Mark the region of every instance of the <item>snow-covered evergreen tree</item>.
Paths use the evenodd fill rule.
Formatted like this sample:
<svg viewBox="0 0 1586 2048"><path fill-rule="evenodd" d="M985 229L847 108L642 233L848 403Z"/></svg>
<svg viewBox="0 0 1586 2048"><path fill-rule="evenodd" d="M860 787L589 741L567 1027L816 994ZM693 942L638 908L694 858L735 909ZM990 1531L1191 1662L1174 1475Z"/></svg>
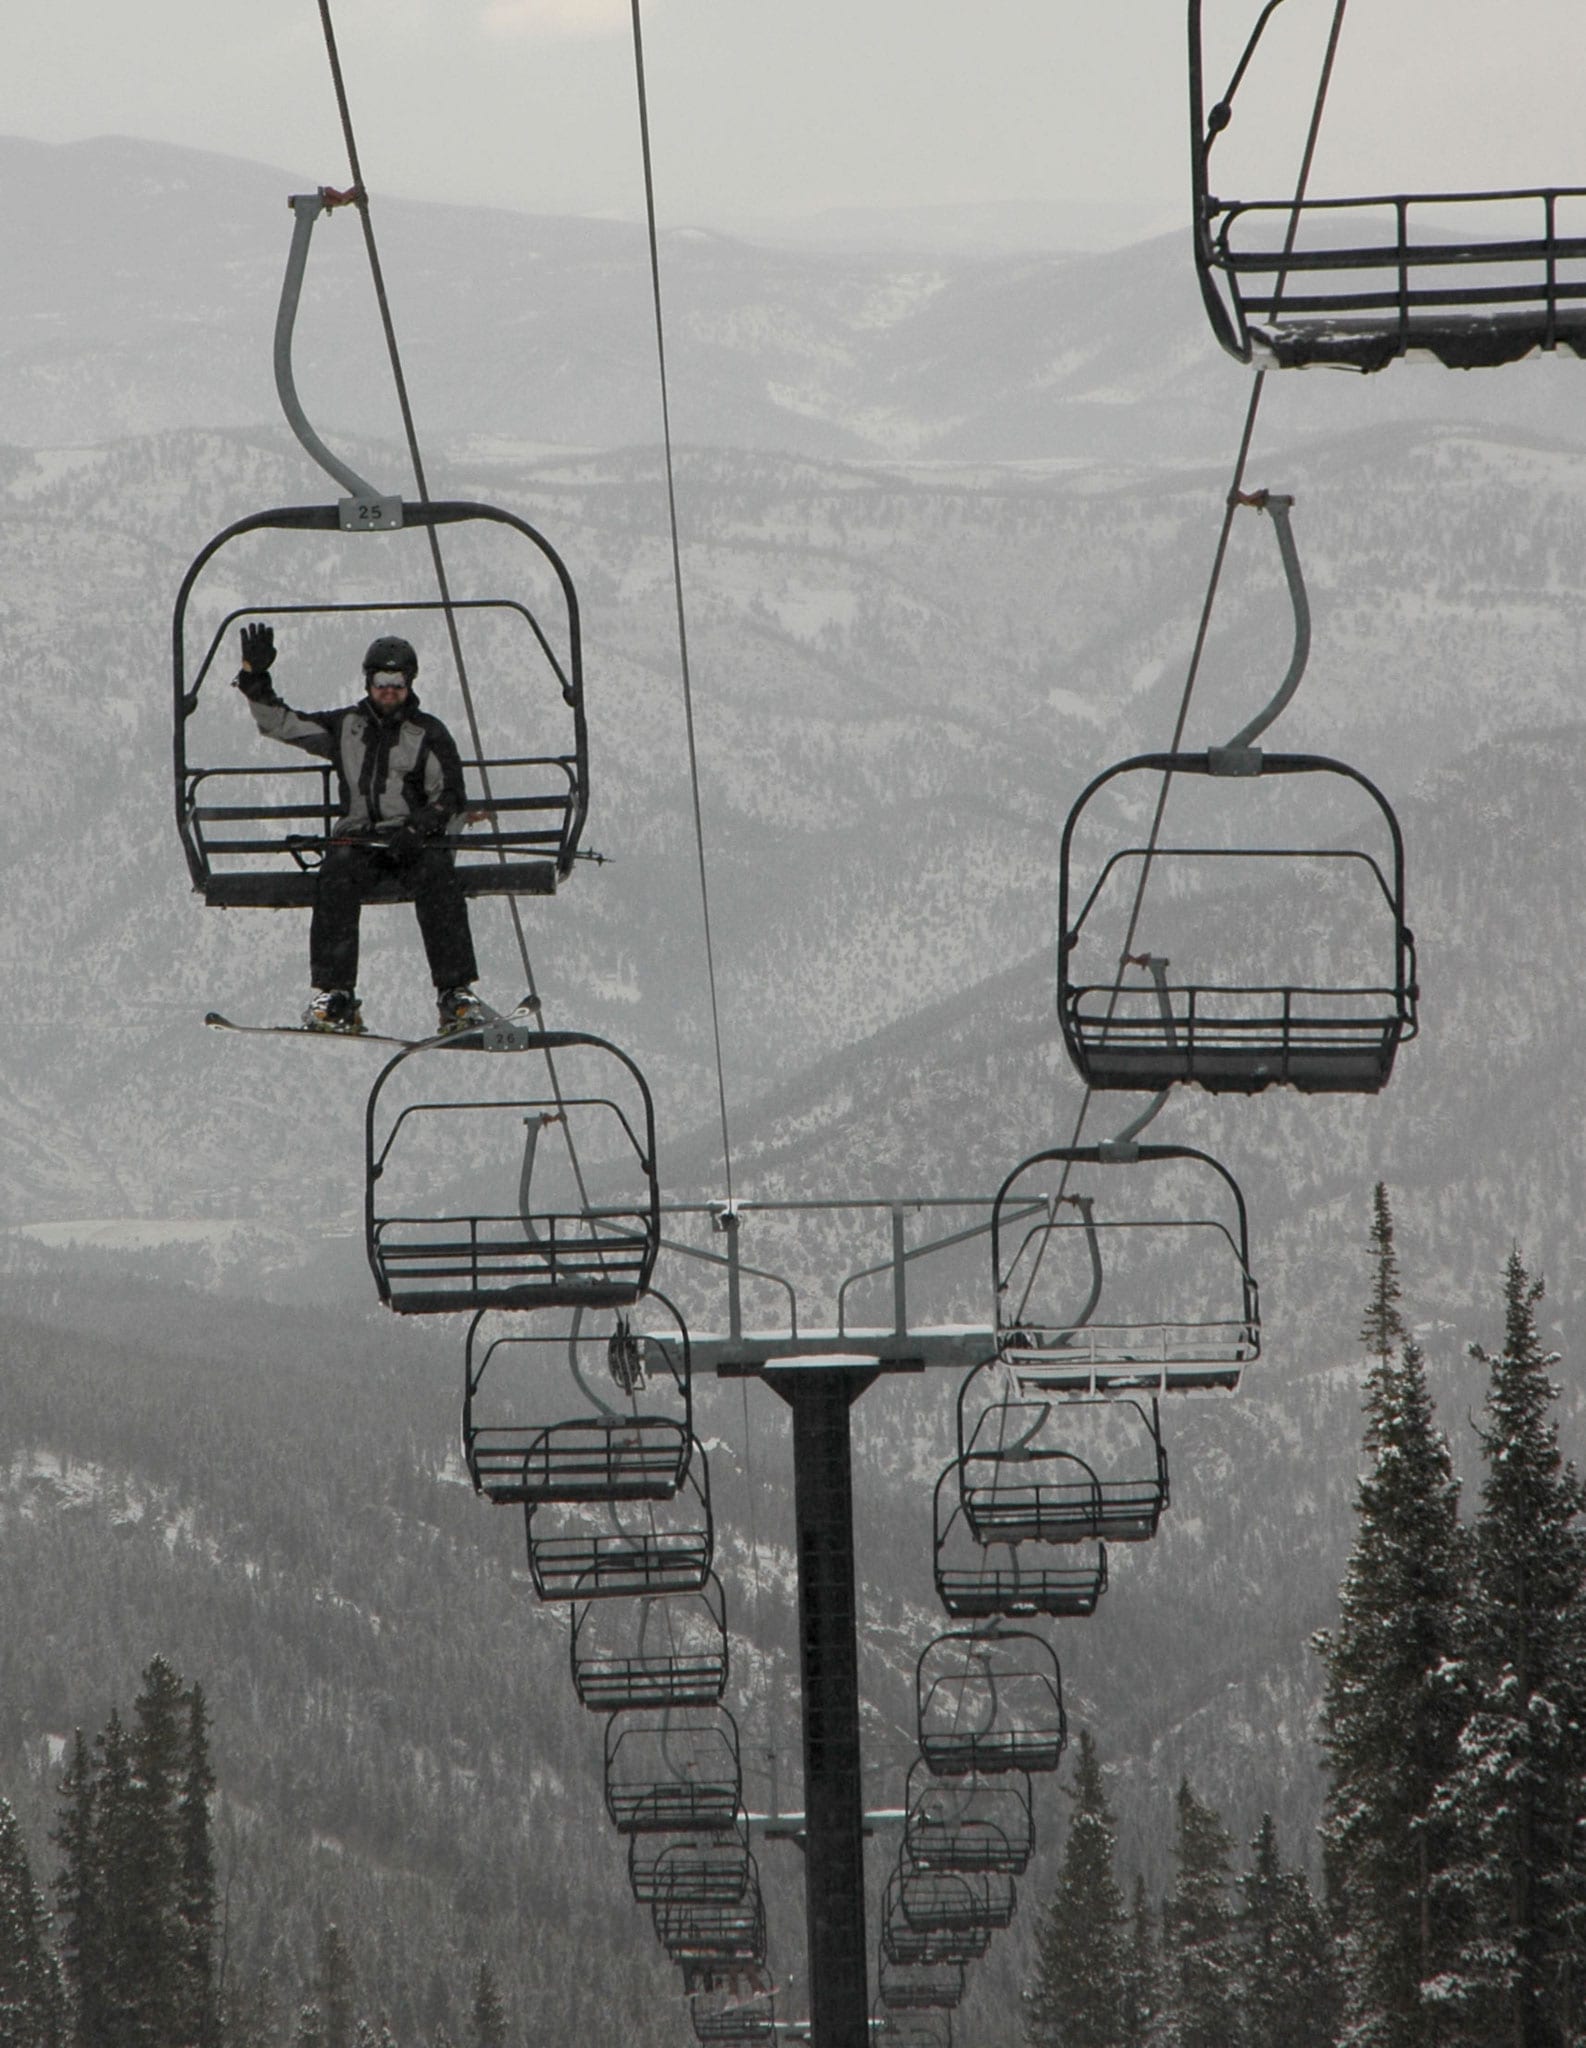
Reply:
<svg viewBox="0 0 1586 2048"><path fill-rule="evenodd" d="M1465 1619L1465 1650L1474 1681L1473 1705L1440 1803L1459 1850L1446 1882L1468 1917L1468 1940L1437 1986L1446 2039L1500 2048L1572 2048L1586 2039L1586 1526L1586 1488L1561 1454L1551 1408L1558 1392L1550 1374L1558 1355L1544 1351L1535 1324L1542 1291L1515 1250L1505 1274L1505 1341L1499 1354L1471 1347L1491 1375L1480 1435L1486 1470L1475 1534L1473 1583Z"/></svg>
<svg viewBox="0 0 1586 2048"><path fill-rule="evenodd" d="M1333 2048L1341 2015L1341 1997L1331 1937L1303 1872L1283 1868L1271 1815L1265 1815L1251 1845L1251 1867L1239 1878L1240 1906L1237 1927L1243 1983L1241 2040L1244 2048Z"/></svg>
<svg viewBox="0 0 1586 2048"><path fill-rule="evenodd" d="M1123 2048L1150 2048L1157 2038L1157 2018L1161 2002L1159 1990L1160 1959L1155 1920L1143 1876L1136 1876L1126 1939L1122 1976L1120 2041Z"/></svg>
<svg viewBox="0 0 1586 2048"><path fill-rule="evenodd" d="M1232 1840L1216 1812L1199 1800L1185 1780L1176 1795L1175 1879L1163 1912L1162 1933L1164 2004L1163 2039L1169 2048L1226 2048L1237 2039L1240 1984L1229 1881Z"/></svg>
<svg viewBox="0 0 1586 2048"><path fill-rule="evenodd" d="M476 1970L471 2008L472 2048L507 2048L508 2024L506 2010L497 1987L493 1971L487 1959L480 1959Z"/></svg>
<svg viewBox="0 0 1586 2048"><path fill-rule="evenodd" d="M186 1694L186 1723L182 1783L174 1811L179 1870L177 1904L180 2038L185 2048L218 2048L221 2028L214 1963L216 1893L210 1810L215 1783L208 1750L208 1717L202 1689L196 1682Z"/></svg>
<svg viewBox="0 0 1586 2048"><path fill-rule="evenodd" d="M66 1771L58 1784L61 1811L52 1839L63 1859L54 1883L61 1960L68 2002L68 2037L75 2048L90 2048L91 2043L107 2038L102 2016L105 1998L103 1903L98 1860L97 1782L93 1755L80 1728L75 1734Z"/></svg>
<svg viewBox="0 0 1586 2048"><path fill-rule="evenodd" d="M1043 1913L1037 1936L1036 1962L1026 2001L1025 2039L1030 2048L1119 2048L1123 2038L1123 1989L1127 1917L1113 1867L1116 1830L1106 1799L1101 1765L1089 1730L1080 1731L1074 1799L1057 1887Z"/></svg>
<svg viewBox="0 0 1586 2048"><path fill-rule="evenodd" d="M51 1944L48 1910L35 1882L22 1833L9 1802L0 1798L0 2048L60 2048L64 2040L64 2000L60 1970Z"/></svg>
<svg viewBox="0 0 1586 2048"><path fill-rule="evenodd" d="M1387 1191L1378 1185L1371 1236L1373 1277L1363 1335L1372 1355L1364 1386L1366 1470L1357 1490L1357 1534L1343 1581L1338 1626L1316 1639L1326 1666L1322 1740L1330 1775L1322 1824L1329 1899L1341 1943L1347 2006L1345 2038L1355 2048L1431 2048L1438 2025L1423 2003L1422 1984L1439 1976L1458 1942L1457 1909L1436 1884L1448 1856L1448 1826L1432 1810L1438 1787L1453 1763L1464 1710L1458 1663L1458 1617L1465 1584L1467 1545L1458 1517L1458 1488L1446 1439L1436 1425L1422 1353L1406 1333L1400 1313L1397 1259Z"/></svg>

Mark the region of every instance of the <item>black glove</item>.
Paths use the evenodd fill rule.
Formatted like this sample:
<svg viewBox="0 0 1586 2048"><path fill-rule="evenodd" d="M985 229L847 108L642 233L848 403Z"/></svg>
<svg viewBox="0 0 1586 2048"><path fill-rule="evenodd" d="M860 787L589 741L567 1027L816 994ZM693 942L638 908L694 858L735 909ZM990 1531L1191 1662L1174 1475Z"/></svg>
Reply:
<svg viewBox="0 0 1586 2048"><path fill-rule="evenodd" d="M243 663L256 675L265 675L272 666L276 653L273 629L266 623L252 623L241 628L241 655Z"/></svg>
<svg viewBox="0 0 1586 2048"><path fill-rule="evenodd" d="M256 673L243 669L234 679L234 685L251 701L257 702L273 700L275 695L268 673Z"/></svg>
<svg viewBox="0 0 1586 2048"><path fill-rule="evenodd" d="M422 834L412 822L405 822L385 835L386 851L392 865L398 869L404 869L418 862L422 857L425 842Z"/></svg>

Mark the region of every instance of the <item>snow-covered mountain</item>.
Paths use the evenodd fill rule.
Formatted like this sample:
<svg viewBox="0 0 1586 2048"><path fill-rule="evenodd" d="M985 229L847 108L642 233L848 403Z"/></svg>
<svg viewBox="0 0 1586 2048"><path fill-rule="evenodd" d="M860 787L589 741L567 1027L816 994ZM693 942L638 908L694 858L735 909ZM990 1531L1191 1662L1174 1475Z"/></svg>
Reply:
<svg viewBox="0 0 1586 2048"><path fill-rule="evenodd" d="M1249 384L1206 335L1181 237L1101 257L892 260L673 233L662 245L701 784L739 1194L987 1193L1017 1159L1068 1135L1081 1099L1058 1044L1051 989L1058 839L1068 806L1100 767L1170 737ZM1291 491L1316 624L1310 674L1272 743L1348 758L1384 787L1406 824L1424 1027L1380 1101L1176 1101L1157 1128L1222 1156L1245 1185L1268 1324L1266 1355L1237 1402L1183 1405L1170 1421L1176 1504L1155 1551L1124 1561L1105 1611L1064 1645L1075 1700L1159 1786L1192 1764L1231 1806L1277 1773L1307 1811L1308 1629L1324 1619L1344 1547L1357 1432L1352 1371L1370 1183L1394 1184L1409 1308L1428 1328L1450 1424L1473 1398L1460 1340L1491 1331L1498 1268L1513 1236L1544 1269L1565 1344L1581 1327L1583 895L1576 812L1586 754L1578 561L1586 511L1574 362L1495 373L1273 378L1264 397L1249 480ZM15 997L0 1096L0 1214L12 1263L58 1254L312 1299L368 1288L358 1236L367 1049L216 1037L202 1013L285 1019L303 998L305 934L300 916L206 910L190 895L171 818L169 608L184 567L208 536L251 509L329 497L273 413L267 347L292 190L313 180L142 144L6 145L0 326L0 642L17 746L1 822L0 950ZM712 1071L643 244L629 227L391 204L378 217L434 492L506 502L546 530L571 566L584 606L594 801L586 842L611 857L525 916L549 1017L622 1043L655 1085L667 1191L718 1192ZM352 227L322 227L303 318L300 385L314 421L372 477L403 474ZM1288 617L1269 528L1252 512L1238 517L1186 743L1223 739L1269 695L1288 657ZM888 1516L948 1442L946 1390L866 1404L860 1434ZM375 1023L416 1027L429 993L407 914L370 912L364 999ZM478 920L489 992L517 994L517 951L497 905ZM283 634L286 693L331 702L354 678L304 674ZM438 649L425 648L427 703L456 715Z"/></svg>

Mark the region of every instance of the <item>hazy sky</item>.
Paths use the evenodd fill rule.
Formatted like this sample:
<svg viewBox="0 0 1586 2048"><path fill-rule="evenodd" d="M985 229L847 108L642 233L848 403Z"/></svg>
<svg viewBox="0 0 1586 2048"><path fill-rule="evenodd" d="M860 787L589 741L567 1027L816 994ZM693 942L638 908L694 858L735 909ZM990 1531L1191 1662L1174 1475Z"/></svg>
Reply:
<svg viewBox="0 0 1586 2048"><path fill-rule="evenodd" d="M1184 0L645 0L647 58L662 215L674 223L967 202L1130 200L1168 225L1185 207ZM335 0L335 16L368 178L374 191L490 202L536 211L636 212L640 193L628 0ZM313 0L58 0L8 10L0 131L53 141L124 132L278 163L333 184L346 176ZM1317 192L1586 180L1578 96L1586 67L1586 7L1581 0L1352 0L1316 187ZM1274 196L1288 188L1330 0L1285 0L1220 153L1239 197ZM1206 0L1212 74L1225 80L1259 0Z"/></svg>

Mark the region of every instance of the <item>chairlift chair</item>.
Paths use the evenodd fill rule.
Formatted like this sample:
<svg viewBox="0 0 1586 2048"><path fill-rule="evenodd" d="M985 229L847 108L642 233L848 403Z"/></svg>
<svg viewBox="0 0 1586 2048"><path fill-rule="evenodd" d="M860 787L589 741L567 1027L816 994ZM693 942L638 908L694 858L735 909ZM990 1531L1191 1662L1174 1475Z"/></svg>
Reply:
<svg viewBox="0 0 1586 2048"><path fill-rule="evenodd" d="M612 1714L604 1739L604 1794L609 1818L620 1833L719 1833L733 1828L742 1809L742 1779L738 1732L733 1716L723 1707Z"/></svg>
<svg viewBox="0 0 1586 2048"><path fill-rule="evenodd" d="M1135 1398L1077 1399L1059 1403L1005 1397L986 1406L975 1420L957 1467L964 1516L979 1541L1074 1543L1097 1541L1129 1544L1154 1538L1169 1498L1168 1469L1157 1398L1148 1411ZM1147 1439L1149 1472L1131 1448L1127 1465L1102 1442L1087 1442L1086 1424L1108 1424L1113 1418L1137 1420ZM978 1374L970 1376L960 1394L960 1439L965 1435L965 1398Z"/></svg>
<svg viewBox="0 0 1586 2048"><path fill-rule="evenodd" d="M601 1713L636 1708L682 1707L718 1703L725 1689L729 1660L723 1588L713 1572L700 1592L643 1596L626 1600L586 1600L573 1603L570 1634L570 1664L575 1692L582 1705Z"/></svg>
<svg viewBox="0 0 1586 2048"><path fill-rule="evenodd" d="M1127 1135L1095 1146L1052 1147L1023 1161L1003 1181L992 1207L992 1242L999 1357L1024 1392L1081 1395L1231 1390L1260 1352L1259 1292L1250 1268L1247 1212L1241 1190L1222 1164L1193 1147L1141 1143Z"/></svg>
<svg viewBox="0 0 1586 2048"><path fill-rule="evenodd" d="M1017 1889L1011 1875L934 1870L927 1866L915 1868L905 1852L897 1872L897 1902L904 1922L918 1931L977 1929L1000 1930L1010 1925L1017 1907Z"/></svg>
<svg viewBox="0 0 1586 2048"><path fill-rule="evenodd" d="M543 1031L507 1019L473 1028L445 1041L405 1048L381 1069L366 1109L365 1246L382 1303L403 1314L476 1313L481 1309L628 1308L646 1292L660 1241L653 1101L643 1075L629 1056L605 1040L578 1032ZM500 1055L493 1063L455 1058L458 1048ZM594 1180L611 1189L610 1200L594 1199ZM425 1100L418 1090L432 1078L439 1093Z"/></svg>
<svg viewBox="0 0 1586 2048"><path fill-rule="evenodd" d="M641 1596L704 1594L712 1576L713 1528L708 1469L704 1450L695 1442L683 1487L667 1501L624 1504L548 1501L524 1508L528 1562L535 1591L542 1600L584 1603ZM725 1658L725 1634L718 1647L700 1638L701 1669ZM637 1685L646 1662L642 1654L631 1660L630 1680ZM679 1660L678 1683L693 1672L692 1660ZM592 1657L590 1678L598 1683L599 1657ZM662 1683L658 1664L650 1676Z"/></svg>
<svg viewBox="0 0 1586 2048"><path fill-rule="evenodd" d="M1028 1630L1000 1629L994 1624L983 1628L944 1633L926 1644L916 1666L916 1696L919 1751L928 1768L939 1776L1056 1770L1066 1745L1067 1731L1058 1659L1048 1642Z"/></svg>
<svg viewBox="0 0 1586 2048"><path fill-rule="evenodd" d="M975 1961L989 1950L993 1930L988 1923L976 1922L926 1928L913 1924L902 1909L900 1873L895 1869L889 1876L883 1895L879 1941L884 1960L894 1964L934 1965Z"/></svg>
<svg viewBox="0 0 1586 2048"><path fill-rule="evenodd" d="M910 1766L905 1793L904 1848L911 1864L918 1869L1022 1875L1035 1848L1032 1791L1028 1772L1012 1771L985 1776L973 1771L948 1779L939 1778L921 1757Z"/></svg>
<svg viewBox="0 0 1586 2048"><path fill-rule="evenodd" d="M1031 1557L1023 1534L984 1536L977 1531L965 1505L962 1460L946 1467L935 1489L933 1563L937 1592L948 1615L954 1619L979 1620L1047 1615L1056 1618L1085 1618L1094 1612L1108 1578L1105 1546L1098 1544L1093 1557L1083 1562L1056 1563Z"/></svg>
<svg viewBox="0 0 1586 2048"><path fill-rule="evenodd" d="M877 1979L877 1989L880 2005L893 2012L951 2011L961 2003L966 1984L965 1969L961 1962L930 1964L894 1964L883 1953Z"/></svg>
<svg viewBox="0 0 1586 2048"><path fill-rule="evenodd" d="M691 2018L695 2039L704 2048L760 2048L760 2044L774 2044L778 2036L774 1997L768 1993L743 1998L735 1994L699 1992L691 1997Z"/></svg>
<svg viewBox="0 0 1586 2048"><path fill-rule="evenodd" d="M637 1306L632 1319L623 1311L541 1310L523 1318L481 1309L470 1324L466 1345L461 1441L475 1490L495 1503L666 1500L682 1485L692 1445L692 1382L688 1330L672 1303L650 1291Z"/></svg>
<svg viewBox="0 0 1586 2048"><path fill-rule="evenodd" d="M878 2004L870 2019L870 2039L875 2048L954 2048L951 2011L930 2011L890 2010Z"/></svg>
<svg viewBox="0 0 1586 2048"><path fill-rule="evenodd" d="M1384 837L1379 850L1321 843L1264 847L1191 844L1130 845L1113 850L1080 890L1075 841L1098 793L1124 778L1204 778L1228 775L1225 750L1135 755L1094 777L1070 812L1061 841L1057 1003L1067 1051L1081 1077L1092 1089L1156 1091L1181 1081L1215 1092L1251 1093L1279 1084L1309 1093L1375 1093L1388 1082L1399 1047L1418 1031L1415 944L1405 918L1404 848L1399 822L1376 785L1342 762L1316 755L1249 752L1259 763L1251 778L1334 778L1365 792ZM1323 888L1337 892L1357 974L1299 979L1292 958L1274 960L1278 947L1309 924L1306 907ZM1105 951L1137 875L1150 867L1159 923L1173 918L1164 953L1143 950L1120 961ZM1188 899L1161 902L1179 874L1194 880L1214 965L1173 969ZM1282 911L1242 892L1243 885L1297 881L1304 889ZM1224 784L1229 795L1251 785L1241 776ZM1206 880L1222 881L1229 893L1219 900Z"/></svg>
<svg viewBox="0 0 1586 2048"><path fill-rule="evenodd" d="M175 816L193 886L210 905L298 909L314 902L318 864L337 836L337 782L330 764L257 765L260 740L238 707L228 704L226 721L199 718L207 682L228 668L232 632L242 619L296 620L321 677L312 694L321 702L358 675L371 621L434 614L450 651L466 666L465 638L488 669L491 729L525 734L523 741L464 757L468 799L456 841L457 872L465 894L549 894L572 870L588 808L589 780L579 609L571 575L550 542L517 514L478 500L410 501L385 493L331 451L310 425L297 395L291 359L296 312L313 227L325 210L363 196L322 191L293 197L294 230L276 323L274 376L286 421L310 457L348 494L333 504L275 507L236 520L203 546L182 579L172 614ZM433 580L440 533L511 542L518 557L503 594L490 587L500 569L486 562L480 589L451 567L443 594L428 600L405 595L421 580ZM369 900L411 901L413 882L394 872ZM546 709L554 702L561 747L543 751ZM424 674L440 667L425 649ZM255 595L236 602L251 579ZM310 576L314 595L298 596ZM288 578L293 598L278 596Z"/></svg>
<svg viewBox="0 0 1586 2048"><path fill-rule="evenodd" d="M637 1903L651 1905L664 1898L691 1904L731 1904L743 1896L753 1869L745 1817L740 1814L732 1826L713 1833L688 1833L671 1836L632 1832L629 1837L628 1870L630 1888Z"/></svg>
<svg viewBox="0 0 1586 2048"><path fill-rule="evenodd" d="M664 1893L651 1902L652 1923L658 1940L674 1962L726 1965L756 1965L764 1962L766 1953L766 1919L757 1868L751 1855L747 1880L736 1899L688 1900Z"/></svg>
<svg viewBox="0 0 1586 2048"><path fill-rule="evenodd" d="M1377 194L1357 197L1225 199L1212 192L1212 150L1233 119L1236 98L1278 0L1262 4L1228 89L1208 108L1203 47L1203 0L1189 0L1189 64L1195 261L1205 308L1218 343L1239 361L1282 368L1328 365L1370 373L1414 352L1455 368L1502 365L1542 350L1586 355L1586 188L1561 186L1515 190ZM1255 12L1256 0L1241 0L1242 11Z"/></svg>

